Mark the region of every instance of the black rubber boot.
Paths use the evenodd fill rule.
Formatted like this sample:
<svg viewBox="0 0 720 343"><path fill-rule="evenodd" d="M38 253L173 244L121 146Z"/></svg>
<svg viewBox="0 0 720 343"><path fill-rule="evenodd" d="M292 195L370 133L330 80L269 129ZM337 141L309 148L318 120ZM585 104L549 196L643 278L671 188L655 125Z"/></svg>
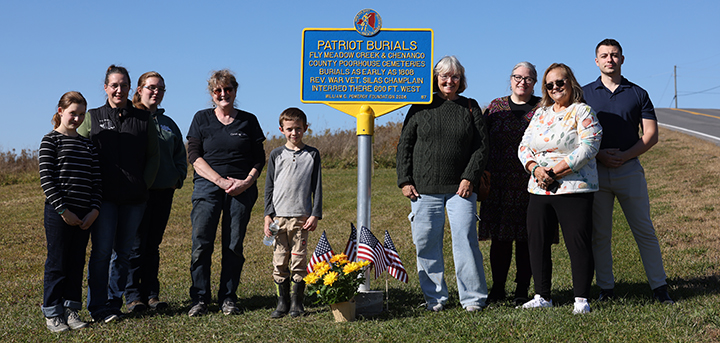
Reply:
<svg viewBox="0 0 720 343"><path fill-rule="evenodd" d="M303 303L305 286L305 282L303 281L297 282L293 281L292 290L291 300L290 311L289 313L291 317L296 317L301 316L305 314Z"/></svg>
<svg viewBox="0 0 720 343"><path fill-rule="evenodd" d="M271 318L280 318L284 316L288 313L289 308L290 296L290 280L286 279L283 283L276 283L276 288L278 299L277 308L271 314Z"/></svg>

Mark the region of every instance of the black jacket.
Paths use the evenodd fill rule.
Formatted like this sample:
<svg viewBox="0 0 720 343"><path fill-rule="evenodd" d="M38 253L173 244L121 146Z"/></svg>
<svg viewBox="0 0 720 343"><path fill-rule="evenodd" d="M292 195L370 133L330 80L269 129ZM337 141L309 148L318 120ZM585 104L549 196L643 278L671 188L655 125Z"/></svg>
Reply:
<svg viewBox="0 0 720 343"><path fill-rule="evenodd" d="M121 109L113 108L107 103L103 106L89 111L86 121L90 122L89 138L91 138L98 151L103 182L104 200L120 204L137 204L146 201L148 197L148 188L153 182L159 165L157 133L149 112L134 108L128 100L128 105Z"/></svg>

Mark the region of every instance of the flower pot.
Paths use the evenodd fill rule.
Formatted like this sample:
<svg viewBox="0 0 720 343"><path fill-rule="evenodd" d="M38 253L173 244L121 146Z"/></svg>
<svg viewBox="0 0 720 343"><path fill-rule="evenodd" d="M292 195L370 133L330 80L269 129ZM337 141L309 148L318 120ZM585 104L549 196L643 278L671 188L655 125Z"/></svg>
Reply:
<svg viewBox="0 0 720 343"><path fill-rule="evenodd" d="M354 298L349 301L340 303L330 304L336 322L350 322L355 320L356 308L356 304Z"/></svg>

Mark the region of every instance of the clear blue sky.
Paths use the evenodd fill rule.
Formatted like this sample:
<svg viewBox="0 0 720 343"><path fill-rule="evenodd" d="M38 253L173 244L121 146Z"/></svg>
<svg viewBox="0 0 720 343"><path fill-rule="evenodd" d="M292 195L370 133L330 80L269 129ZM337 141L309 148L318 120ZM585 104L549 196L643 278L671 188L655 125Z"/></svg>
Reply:
<svg viewBox="0 0 720 343"><path fill-rule="evenodd" d="M0 12L0 94L3 123L0 127L0 151L37 148L43 135L53 129L50 120L60 96L66 91L77 90L84 94L92 108L104 105L103 79L106 68L113 63L128 67L134 87L141 73L155 69L164 76L168 90L162 105L185 134L195 112L211 105L206 82L211 70L229 68L235 72L240 84L237 107L256 114L266 134L277 135L277 118L282 110L290 106L300 107L308 114L311 128L316 131L356 128L355 118L321 104L304 104L300 101L302 29L307 28L351 28L355 14L365 8L372 8L381 15L384 28L432 28L435 36L435 62L444 55L456 55L466 68L469 86L464 95L477 99L483 106L494 98L509 94L509 74L514 63L526 60L536 65L540 74L553 61L571 65L581 85L592 81L600 74L593 60L595 45L604 38L615 38L622 44L626 58L622 74L647 89L656 107L670 107L673 94L672 66L678 65L679 107L684 108L718 108L720 77L720 20L720 1L451 1L225 1L5 1ZM403 119L406 107L377 119L376 124Z"/></svg>

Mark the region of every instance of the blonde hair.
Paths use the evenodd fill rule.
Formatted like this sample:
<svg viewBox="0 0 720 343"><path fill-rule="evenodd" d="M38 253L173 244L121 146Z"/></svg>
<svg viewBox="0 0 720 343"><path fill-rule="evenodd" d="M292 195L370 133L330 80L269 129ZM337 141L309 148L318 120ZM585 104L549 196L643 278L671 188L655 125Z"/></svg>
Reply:
<svg viewBox="0 0 720 343"><path fill-rule="evenodd" d="M581 86L577 81L570 67L562 63L552 63L546 70L544 74L541 87L543 96L542 95L541 106L546 107L554 104L554 100L550 97L549 92L546 87L548 73L555 69L562 69L567 83L571 92L571 103L584 103L583 91Z"/></svg>

